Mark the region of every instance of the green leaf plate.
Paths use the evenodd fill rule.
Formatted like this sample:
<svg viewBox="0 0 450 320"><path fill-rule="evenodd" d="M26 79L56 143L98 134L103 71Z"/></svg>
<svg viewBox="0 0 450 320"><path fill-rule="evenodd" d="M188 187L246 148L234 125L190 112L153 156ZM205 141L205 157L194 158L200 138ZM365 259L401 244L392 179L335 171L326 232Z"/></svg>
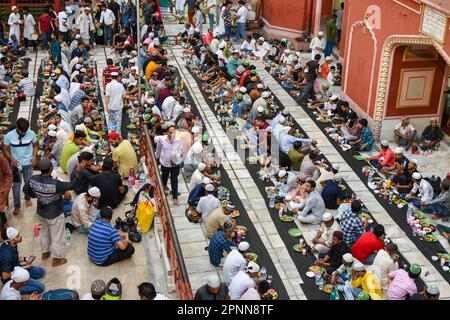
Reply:
<svg viewBox="0 0 450 320"><path fill-rule="evenodd" d="M291 230L290 228L288 232L290 236L294 237L298 237L302 236L302 231L300 229L296 228L292 228Z"/></svg>

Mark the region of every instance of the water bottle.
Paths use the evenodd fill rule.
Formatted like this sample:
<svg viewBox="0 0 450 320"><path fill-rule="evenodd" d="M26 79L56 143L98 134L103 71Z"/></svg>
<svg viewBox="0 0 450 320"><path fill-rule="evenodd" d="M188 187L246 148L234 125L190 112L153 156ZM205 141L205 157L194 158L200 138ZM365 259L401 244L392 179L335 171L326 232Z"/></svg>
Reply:
<svg viewBox="0 0 450 320"><path fill-rule="evenodd" d="M270 208L274 208L275 204L275 196L273 193L270 198L269 205Z"/></svg>
<svg viewBox="0 0 450 320"><path fill-rule="evenodd" d="M338 290L336 286L334 286L331 292L330 296L330 300L339 300L339 294Z"/></svg>
<svg viewBox="0 0 450 320"><path fill-rule="evenodd" d="M282 207L280 207L279 212L279 217L281 218L283 215L284 211Z"/></svg>
<svg viewBox="0 0 450 320"><path fill-rule="evenodd" d="M318 282L319 290L322 291L323 289L324 282L322 277L320 275Z"/></svg>
<svg viewBox="0 0 450 320"><path fill-rule="evenodd" d="M139 234L141 234L141 227L139 223L138 222L137 227L136 229Z"/></svg>
<svg viewBox="0 0 450 320"><path fill-rule="evenodd" d="M407 222L409 223L413 218L413 205L412 203L408 203L407 214Z"/></svg>
<svg viewBox="0 0 450 320"><path fill-rule="evenodd" d="M69 246L70 244L70 242L72 238L70 230L67 227L66 230L66 236L65 238L66 242L66 246Z"/></svg>
<svg viewBox="0 0 450 320"><path fill-rule="evenodd" d="M135 174L134 167L131 167L130 170L130 175L129 177L130 181L130 185L133 186L134 186L135 182Z"/></svg>
<svg viewBox="0 0 450 320"><path fill-rule="evenodd" d="M266 280L267 278L267 271L265 266L262 266L260 271L261 273L261 278L262 280Z"/></svg>
<svg viewBox="0 0 450 320"><path fill-rule="evenodd" d="M370 184L373 180L373 177L374 173L372 169L371 171L370 169L368 177L368 181Z"/></svg>
<svg viewBox="0 0 450 320"><path fill-rule="evenodd" d="M356 193L354 191L352 194L352 199L353 201L357 199Z"/></svg>

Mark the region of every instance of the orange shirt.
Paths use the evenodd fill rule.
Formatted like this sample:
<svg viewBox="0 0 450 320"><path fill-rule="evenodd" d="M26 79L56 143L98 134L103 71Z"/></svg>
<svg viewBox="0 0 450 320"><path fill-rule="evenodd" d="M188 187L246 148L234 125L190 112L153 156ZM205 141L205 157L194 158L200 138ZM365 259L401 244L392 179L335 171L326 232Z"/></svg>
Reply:
<svg viewBox="0 0 450 320"><path fill-rule="evenodd" d="M330 69L328 65L329 64L325 62L322 66L322 77L323 79L327 79L327 77L330 71Z"/></svg>

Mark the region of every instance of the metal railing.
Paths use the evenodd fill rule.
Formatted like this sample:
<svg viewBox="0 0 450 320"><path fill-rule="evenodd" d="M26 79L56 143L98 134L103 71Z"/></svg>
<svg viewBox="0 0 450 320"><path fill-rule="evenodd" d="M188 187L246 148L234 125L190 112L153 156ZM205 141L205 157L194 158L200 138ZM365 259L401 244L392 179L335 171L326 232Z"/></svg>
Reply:
<svg viewBox="0 0 450 320"><path fill-rule="evenodd" d="M193 300L193 295L183 257L181 249L175 229L174 223L164 190L161 178L157 168L157 164L151 139L147 128L144 124L141 129L140 145L142 154L145 158L145 163L148 169L149 177L154 188L154 198L157 205L159 217L163 232L167 254L172 271L174 282L176 287L177 295L180 300Z"/></svg>

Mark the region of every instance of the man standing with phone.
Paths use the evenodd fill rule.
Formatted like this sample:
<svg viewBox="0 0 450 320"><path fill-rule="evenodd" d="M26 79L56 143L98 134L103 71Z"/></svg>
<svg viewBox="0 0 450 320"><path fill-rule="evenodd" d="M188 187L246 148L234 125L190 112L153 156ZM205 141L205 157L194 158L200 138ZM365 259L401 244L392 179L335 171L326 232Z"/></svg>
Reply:
<svg viewBox="0 0 450 320"><path fill-rule="evenodd" d="M16 123L16 129L11 131L5 135L2 147L3 153L13 166L13 195L15 208L13 212L14 216L20 213L21 202L20 198L21 184L21 174L26 184L29 181L33 173L33 166L35 166L37 162L37 157L38 145L36 135L32 130L29 130L29 121L23 118L19 118ZM25 194L26 207L30 207L32 204L31 198Z"/></svg>

